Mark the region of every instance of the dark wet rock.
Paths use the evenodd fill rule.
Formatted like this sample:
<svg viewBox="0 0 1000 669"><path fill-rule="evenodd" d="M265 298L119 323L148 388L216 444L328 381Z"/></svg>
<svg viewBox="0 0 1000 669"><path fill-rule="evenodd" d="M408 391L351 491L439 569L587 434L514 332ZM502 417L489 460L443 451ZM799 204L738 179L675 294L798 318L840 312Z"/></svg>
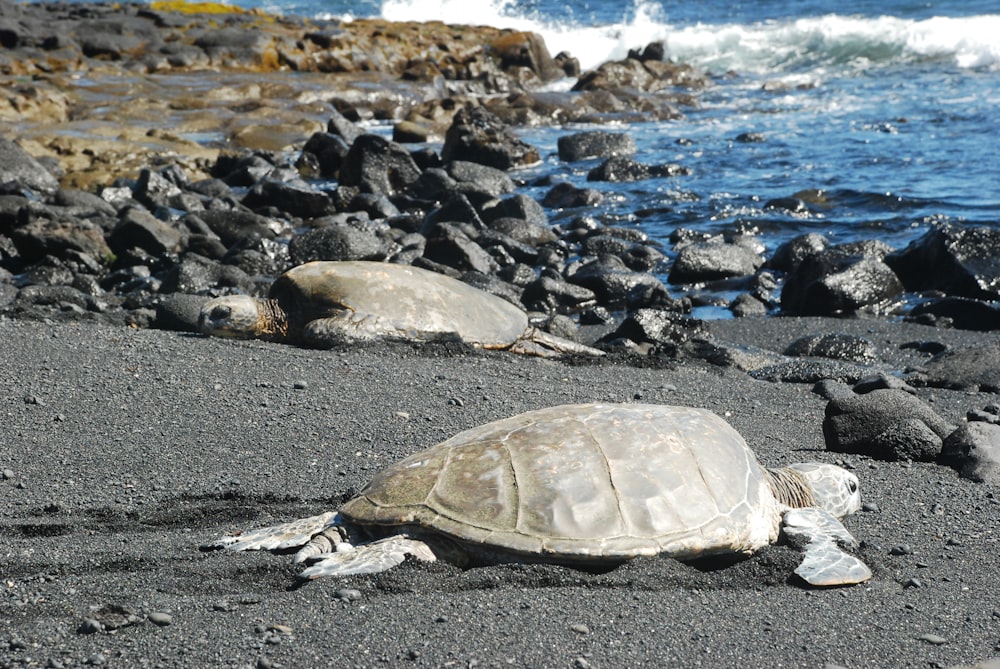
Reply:
<svg viewBox="0 0 1000 669"><path fill-rule="evenodd" d="M230 187L250 187L265 178L275 170L275 163L259 153L244 155L221 154L211 170L212 176L218 178Z"/></svg>
<svg viewBox="0 0 1000 669"><path fill-rule="evenodd" d="M448 175L458 183L471 184L495 197L515 192L515 184L508 174L501 169L484 164L462 160L452 160L445 165L445 169Z"/></svg>
<svg viewBox="0 0 1000 669"><path fill-rule="evenodd" d="M955 429L921 400L905 392L897 390L876 390L864 395L835 398L827 405L823 427L827 448L832 451L864 454L882 460L903 460L934 461L940 453L943 441Z"/></svg>
<svg viewBox="0 0 1000 669"><path fill-rule="evenodd" d="M817 382L813 388L813 392L823 398L829 400L842 397L853 397L855 393L851 386L843 382L831 379L824 379Z"/></svg>
<svg viewBox="0 0 1000 669"><path fill-rule="evenodd" d="M819 254L826 250L829 246L827 239L818 233L808 233L794 238L778 246L773 255L767 262L767 267L789 273L795 272L806 258Z"/></svg>
<svg viewBox="0 0 1000 669"><path fill-rule="evenodd" d="M142 249L156 258L180 250L186 239L180 230L156 218L146 210L136 207L131 207L122 211L118 223L108 238L108 244L117 255L134 248Z"/></svg>
<svg viewBox="0 0 1000 669"><path fill-rule="evenodd" d="M1000 425L977 421L962 425L945 439L943 445L939 461L957 470L962 477L995 485L1000 484Z"/></svg>
<svg viewBox="0 0 1000 669"><path fill-rule="evenodd" d="M1000 393L1000 342L992 341L974 348L947 350L937 355L926 364L924 373L915 376L911 381L929 386L963 390Z"/></svg>
<svg viewBox="0 0 1000 669"><path fill-rule="evenodd" d="M211 233L217 235L223 244L227 247L249 238L273 239L275 235L268 218L244 209L218 209L216 210L207 210L190 215L185 219L192 219L205 225ZM189 224L189 229L195 229Z"/></svg>
<svg viewBox="0 0 1000 669"><path fill-rule="evenodd" d="M340 171L340 184L347 186L357 186L362 192L371 193L393 197L403 192L407 186L420 178L420 170L406 149L399 144L377 135L365 134L355 140L343 162Z"/></svg>
<svg viewBox="0 0 1000 669"><path fill-rule="evenodd" d="M745 132L736 136L735 141L739 143L762 143L766 141L766 137L764 134L756 132Z"/></svg>
<svg viewBox="0 0 1000 669"><path fill-rule="evenodd" d="M952 327L968 330L983 331L1000 330L1000 306L975 299L956 297L946 297L928 301L913 308L907 316L908 320L929 325Z"/></svg>
<svg viewBox="0 0 1000 669"><path fill-rule="evenodd" d="M384 243L374 231L362 225L354 225L348 222L339 221L322 224L323 219L317 220L323 226L292 237L289 247L292 261L296 264L317 260L384 260L387 250Z"/></svg>
<svg viewBox="0 0 1000 669"><path fill-rule="evenodd" d="M6 138L0 137L0 184L14 182L40 193L54 193L59 187L59 181L34 158L14 142Z"/></svg>
<svg viewBox="0 0 1000 669"><path fill-rule="evenodd" d="M537 249L532 245L523 243L512 237L494 229L488 229L480 232L476 238L476 242L493 256L499 266L503 267L514 264L523 264L532 266L537 262L538 254Z"/></svg>
<svg viewBox="0 0 1000 669"><path fill-rule="evenodd" d="M182 194L180 186L162 173L143 168L133 190L133 195L137 201L141 203L149 209L154 210L158 207L170 207L175 205Z"/></svg>
<svg viewBox="0 0 1000 669"><path fill-rule="evenodd" d="M361 136L365 133L364 129L357 125L349 119L339 110L333 110L327 124L327 132L334 135L341 137L349 147Z"/></svg>
<svg viewBox="0 0 1000 669"><path fill-rule="evenodd" d="M588 188L578 188L569 182L563 182L553 186L546 194L541 202L543 206L556 209L564 209L595 206L603 202L604 194L597 190Z"/></svg>
<svg viewBox="0 0 1000 669"><path fill-rule="evenodd" d="M557 54L554 58L554 62L560 69L565 77L578 78L581 73L581 69L579 60L568 53L564 51Z"/></svg>
<svg viewBox="0 0 1000 669"><path fill-rule="evenodd" d="M907 290L918 291L933 289L943 291L946 295L988 300L1000 300L1000 254L996 253L1000 245L1000 230L986 226L944 225L932 229L904 249L888 255L885 261L901 278Z"/></svg>
<svg viewBox="0 0 1000 669"><path fill-rule="evenodd" d="M520 243L535 247L555 241L557 237L547 225L543 225L520 218L502 217L489 222L489 228L508 236Z"/></svg>
<svg viewBox="0 0 1000 669"><path fill-rule="evenodd" d="M877 390L882 390L886 389L899 390L912 394L916 393L915 389L907 383L901 378L887 374L883 372L880 372L861 379L856 382L852 388L853 392L862 395Z"/></svg>
<svg viewBox="0 0 1000 669"><path fill-rule="evenodd" d="M320 217L336 211L329 194L311 187L307 182L296 179L290 181L267 179L255 184L242 200L243 205L253 210L264 211L273 208L292 216L304 218Z"/></svg>
<svg viewBox="0 0 1000 669"><path fill-rule="evenodd" d="M315 158L316 177L329 178L336 177L350 150L350 146L341 135L328 132L314 133L303 147L303 154L310 154Z"/></svg>
<svg viewBox="0 0 1000 669"><path fill-rule="evenodd" d="M462 160L482 164L503 170L535 164L541 159L537 149L520 140L502 121L489 111L481 107L470 109L463 109L455 114L452 124L447 132L441 156L444 161Z"/></svg>
<svg viewBox="0 0 1000 669"><path fill-rule="evenodd" d="M350 200L345 209L346 212L362 212L368 215L370 219L387 219L393 217L399 216L401 212L387 196L370 193L359 193Z"/></svg>
<svg viewBox="0 0 1000 669"><path fill-rule="evenodd" d="M102 262L109 262L113 257L112 251L105 239L105 233L99 226L85 219L75 218L64 218L57 212L51 212L51 217L43 211L36 211L39 215L31 215L27 207L20 210L28 215L25 223L14 228L8 233L11 241L21 259L27 262L35 262L47 256L64 257L75 252L86 254ZM0 250L0 258L4 254Z"/></svg>
<svg viewBox="0 0 1000 669"><path fill-rule="evenodd" d="M424 170L418 178L407 186L406 195L421 201L439 203L451 196L459 183L454 179L442 168L429 168Z"/></svg>
<svg viewBox="0 0 1000 669"><path fill-rule="evenodd" d="M718 240L690 243L680 249L670 271L669 278L670 283L695 283L732 277L752 275L764 262L763 258L751 244L733 243Z"/></svg>
<svg viewBox="0 0 1000 669"><path fill-rule="evenodd" d="M652 165L639 163L627 157L616 156L606 160L600 165L589 171L587 177L587 181L620 182L627 182L654 178L671 177L690 174L690 170L683 166L674 164Z"/></svg>
<svg viewBox="0 0 1000 669"><path fill-rule="evenodd" d="M857 362L871 362L875 360L877 355L877 349L874 343L869 338L843 333L833 333L829 334L817 334L801 337L790 344L785 351L786 355L798 357L821 357L842 360L849 360Z"/></svg>
<svg viewBox="0 0 1000 669"><path fill-rule="evenodd" d="M545 312L575 310L595 303L595 293L586 288L568 282L560 277L545 274L534 281L526 285L522 297L523 303L531 310Z"/></svg>
<svg viewBox="0 0 1000 669"><path fill-rule="evenodd" d="M410 120L404 120L394 124L392 134L392 141L400 144L413 143L421 143L428 142L434 135L434 130L430 125Z"/></svg>
<svg viewBox="0 0 1000 669"><path fill-rule="evenodd" d="M249 293L254 293L253 280L245 272L234 266L218 263L191 253L187 253L163 274L160 292L167 294L175 293L192 294L205 294L212 290L223 289Z"/></svg>
<svg viewBox="0 0 1000 669"><path fill-rule="evenodd" d="M494 274L489 274L473 271L462 272L458 278L464 282L478 289L506 300L517 306L522 307L521 296L521 290L517 287L503 280Z"/></svg>
<svg viewBox="0 0 1000 669"><path fill-rule="evenodd" d="M814 359L812 360L795 360L779 362L752 370L750 374L754 379L776 382L814 384L822 380L829 379L845 383L854 383L872 373L872 368L842 361Z"/></svg>
<svg viewBox="0 0 1000 669"><path fill-rule="evenodd" d="M698 88L706 85L706 78L689 66L676 64L671 62L650 59L644 61L637 58L627 58L623 60L605 62L594 70L584 72L573 87L572 91L603 91L620 92L630 89L649 92L661 91L680 86L691 88Z"/></svg>
<svg viewBox="0 0 1000 669"><path fill-rule="evenodd" d="M763 316L768 313L768 305L757 297L748 293L743 293L735 298L728 307L735 317L740 318Z"/></svg>
<svg viewBox="0 0 1000 669"><path fill-rule="evenodd" d="M463 271L473 271L485 274L491 274L496 272L498 268L496 261L466 233L459 226L449 223L441 223L435 227L432 234L428 235L424 256L429 260Z"/></svg>
<svg viewBox="0 0 1000 669"><path fill-rule="evenodd" d="M201 296L182 293L173 293L163 297L157 304L156 311L156 316L153 326L159 329L171 330L185 332L199 332L198 322L201 308L207 298Z"/></svg>
<svg viewBox="0 0 1000 669"><path fill-rule="evenodd" d="M802 199L795 197L782 197L769 200L764 204L764 210L773 209L787 211L791 213L804 213L808 212L808 206Z"/></svg>
<svg viewBox="0 0 1000 669"><path fill-rule="evenodd" d="M620 260L616 263L604 259L585 264L567 277L570 282L588 288L596 294L599 303L610 308L634 308L660 306L674 307L676 303L671 297L667 288L658 278L649 273L631 271Z"/></svg>
<svg viewBox="0 0 1000 669"><path fill-rule="evenodd" d="M548 218L542 206L535 200L529 196L519 193L501 200L482 210L482 219L488 224L495 220L502 218L510 218L526 220L533 225L543 227L548 225Z"/></svg>
<svg viewBox="0 0 1000 669"><path fill-rule="evenodd" d="M781 307L783 312L790 315L851 315L863 309L879 310L903 293L903 286L893 271L878 257L870 255L859 255L844 247L835 247L822 252L806 256L795 270L789 274L782 292Z"/></svg>
<svg viewBox="0 0 1000 669"><path fill-rule="evenodd" d="M659 352L676 355L678 346L697 337L705 337L706 331L703 322L673 310L651 309L639 309L626 317L614 332L604 337L602 341L609 342L619 339L627 339L636 343L653 343Z"/></svg>
<svg viewBox="0 0 1000 669"><path fill-rule="evenodd" d="M626 133L614 133L603 131L586 131L560 137L557 143L559 159L570 162L593 158L606 158L614 156L626 156L634 154L637 150L634 139Z"/></svg>
<svg viewBox="0 0 1000 669"><path fill-rule="evenodd" d="M475 230L480 230L486 226L476 209L462 192L453 195L438 207L428 212L422 222L420 230L425 236L432 236L436 227L441 224L450 223L457 223L468 224Z"/></svg>

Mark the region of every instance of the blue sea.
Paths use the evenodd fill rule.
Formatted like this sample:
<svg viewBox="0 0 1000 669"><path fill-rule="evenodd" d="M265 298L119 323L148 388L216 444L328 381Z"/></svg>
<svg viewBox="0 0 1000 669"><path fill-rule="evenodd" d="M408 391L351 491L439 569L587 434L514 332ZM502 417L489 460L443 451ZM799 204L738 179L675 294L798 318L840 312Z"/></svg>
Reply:
<svg viewBox="0 0 1000 669"><path fill-rule="evenodd" d="M715 84L700 94L700 106L684 110L683 120L606 126L635 136L641 163L681 163L693 171L689 176L603 186L610 196L592 214L608 223L638 226L669 248L668 236L679 226L714 233L746 232L757 235L769 250L802 232L819 232L835 243L878 238L899 249L938 222L1000 226L1000 2L996 0L867 0L846 4L829 0L786 0L678 2L645 0L533 1L479 0L234 0L240 6L314 17L381 17L393 20L436 20L532 30L542 34L552 54L568 50L587 69L655 40L664 41L668 57L712 73ZM555 156L557 137L577 128L523 128L518 134L544 151L545 163L531 171L556 175L583 186L590 163L563 165ZM769 199L792 196L812 202L809 213L791 213L763 207ZM759 133L765 140L752 144L735 141L742 133ZM571 80L554 85L569 88Z"/></svg>

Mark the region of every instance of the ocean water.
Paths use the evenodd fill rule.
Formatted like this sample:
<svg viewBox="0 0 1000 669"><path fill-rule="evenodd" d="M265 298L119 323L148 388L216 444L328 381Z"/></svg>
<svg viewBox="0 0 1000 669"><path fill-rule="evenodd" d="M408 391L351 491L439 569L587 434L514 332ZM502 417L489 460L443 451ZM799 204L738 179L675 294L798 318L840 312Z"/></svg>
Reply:
<svg viewBox="0 0 1000 669"><path fill-rule="evenodd" d="M680 2L647 0L529 0L231 0L240 6L319 17L382 17L394 20L438 20L533 30L543 35L551 52L569 51L587 69L655 40L663 40L669 57L711 72L715 82L681 120L606 126L635 136L641 163L679 163L692 169L690 176L599 186L609 193L605 203L590 213L605 222L638 226L669 248L668 236L679 226L714 233L750 232L770 249L803 232L819 232L835 243L878 238L899 249L938 222L1000 226L1000 9L997 0L865 0L847 5L829 0L785 0ZM542 149L546 161L532 172L558 175L581 186L594 163L562 164L555 156L557 137L578 128L524 128L520 136ZM769 199L796 195L813 203L808 213L789 213L763 207ZM741 133L761 133L765 141L751 144L735 141Z"/></svg>

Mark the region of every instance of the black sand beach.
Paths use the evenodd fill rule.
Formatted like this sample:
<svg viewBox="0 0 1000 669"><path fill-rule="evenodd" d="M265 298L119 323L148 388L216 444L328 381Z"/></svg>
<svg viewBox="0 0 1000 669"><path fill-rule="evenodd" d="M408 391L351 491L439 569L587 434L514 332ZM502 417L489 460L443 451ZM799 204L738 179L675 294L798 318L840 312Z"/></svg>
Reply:
<svg viewBox="0 0 1000 669"><path fill-rule="evenodd" d="M978 662L997 654L1000 619L996 596L998 549L997 491L937 464L888 462L825 452L821 425L825 403L806 384L772 383L696 361L643 368L605 362L580 366L512 355L428 347L386 346L320 351L256 342L235 342L154 330L4 321L0 323L4 428L0 451L0 553L4 560L0 604L0 667L141 666L231 666L624 667L628 666L943 667ZM390 462L475 424L560 402L637 400L710 407L741 431L766 465L802 460L844 461L858 473L869 510L847 518L846 525L863 544L860 553L876 574L864 585L832 590L805 590L791 575L799 556L780 544L724 569L701 569L669 559L638 559L603 574L539 565L461 569L445 564L407 564L384 574L294 585L297 570L286 556L199 551L199 546L225 533L328 510ZM781 347L802 334L826 330L862 332L878 344L880 363L900 368L927 357L898 345L929 338L963 348L983 335L867 320L757 319L713 323L715 337ZM996 398L991 394L919 388L918 394L951 423ZM111 606L134 613L134 625L88 633L88 618L115 627Z"/></svg>

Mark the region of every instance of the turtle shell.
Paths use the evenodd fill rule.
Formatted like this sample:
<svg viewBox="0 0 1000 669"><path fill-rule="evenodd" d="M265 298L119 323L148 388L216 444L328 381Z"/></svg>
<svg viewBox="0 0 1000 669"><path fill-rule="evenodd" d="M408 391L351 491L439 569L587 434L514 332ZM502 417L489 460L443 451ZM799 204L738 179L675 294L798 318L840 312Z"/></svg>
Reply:
<svg viewBox="0 0 1000 669"><path fill-rule="evenodd" d="M340 511L345 521L359 525L412 526L440 533L481 550L568 560L611 560L662 553L681 558L753 550L776 540L781 514L763 470L741 436L721 418L707 410L676 406L583 404L554 407L533 411L470 429L388 467Z"/></svg>
<svg viewBox="0 0 1000 669"><path fill-rule="evenodd" d="M510 345L525 332L528 322L526 314L513 304L450 277L407 265L359 261L314 261L292 268L276 280L270 291L270 297L277 299L287 313L292 327L299 332L311 321L336 315L349 310L363 318L376 318L383 328L416 338L428 335L454 333L469 344L500 347Z"/></svg>

